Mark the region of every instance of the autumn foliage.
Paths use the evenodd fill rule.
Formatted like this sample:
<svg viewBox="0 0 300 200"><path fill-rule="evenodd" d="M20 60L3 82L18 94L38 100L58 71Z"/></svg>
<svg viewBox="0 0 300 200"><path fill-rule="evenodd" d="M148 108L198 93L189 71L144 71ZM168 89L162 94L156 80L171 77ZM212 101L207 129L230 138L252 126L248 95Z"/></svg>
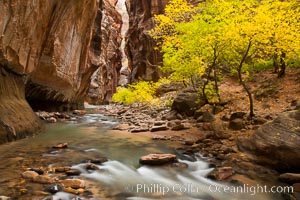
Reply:
<svg viewBox="0 0 300 200"><path fill-rule="evenodd" d="M197 6L189 5L186 0L171 0L165 9L165 14L155 16L156 27L152 30L151 35L157 40L158 48L163 52L163 64L160 69L170 73L170 80L188 82L192 84L199 83L200 91L208 103L217 101L209 98L206 94L214 92L219 102L220 100L219 96L218 81L227 73L236 74L239 79L249 98L249 105L250 117L254 116L254 108L251 91L247 86L247 78L249 74L257 64L266 63L273 60L274 71L278 72L278 77L283 77L285 73L286 64L289 59L299 60L300 50L300 25L299 2L295 0L286 1L272 0L264 0L260 1L252 0L225 0L205 1Z"/></svg>

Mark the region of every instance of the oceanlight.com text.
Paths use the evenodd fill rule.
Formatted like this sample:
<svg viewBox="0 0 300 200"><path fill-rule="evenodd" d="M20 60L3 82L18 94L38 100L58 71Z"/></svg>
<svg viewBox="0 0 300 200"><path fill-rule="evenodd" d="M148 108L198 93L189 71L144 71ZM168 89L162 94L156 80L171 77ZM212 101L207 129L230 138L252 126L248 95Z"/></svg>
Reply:
<svg viewBox="0 0 300 200"><path fill-rule="evenodd" d="M243 184L245 185L237 186L228 186L210 185L209 187L209 191L214 193L218 192L219 193L246 193L251 195L255 195L259 193L293 193L293 187L291 186L273 186L259 185L259 184L252 186L254 185Z"/></svg>
<svg viewBox="0 0 300 200"><path fill-rule="evenodd" d="M190 194L201 193L205 191L212 193L221 193L244 194L255 195L261 193L293 193L293 186L274 186L258 185L260 184L254 185L250 185L246 184L238 186L227 186L216 184L212 184L204 187L200 187L196 185L192 184L180 184L168 185L160 184L154 183L156 184L138 184L125 187L126 191L137 193L157 193L163 196L172 193Z"/></svg>

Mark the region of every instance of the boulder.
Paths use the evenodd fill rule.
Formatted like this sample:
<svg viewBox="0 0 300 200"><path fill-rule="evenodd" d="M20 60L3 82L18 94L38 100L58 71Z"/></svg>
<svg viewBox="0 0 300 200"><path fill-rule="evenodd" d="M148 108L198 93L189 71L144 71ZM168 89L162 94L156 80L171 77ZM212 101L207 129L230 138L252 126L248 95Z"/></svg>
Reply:
<svg viewBox="0 0 300 200"><path fill-rule="evenodd" d="M300 121L300 109L293 111L285 112L281 114L274 120L261 126L255 133L248 138L238 140L238 145L239 149L246 152L251 153L254 160L258 162L267 164L272 166L278 170L293 172L294 171L299 171L300 163Z"/></svg>
<svg viewBox="0 0 300 200"><path fill-rule="evenodd" d="M139 161L141 164L150 165L161 165L169 163L172 163L176 161L176 155L172 154L148 154L150 155L142 156Z"/></svg>
<svg viewBox="0 0 300 200"><path fill-rule="evenodd" d="M233 119L241 118L241 119L245 117L247 114L248 113L242 112L234 112L236 113L232 113L230 117L230 120L235 120Z"/></svg>
<svg viewBox="0 0 300 200"><path fill-rule="evenodd" d="M163 115L163 119L165 119L169 121L174 120L178 119L177 118L177 114L178 114L176 111L172 110L169 112L164 116Z"/></svg>
<svg viewBox="0 0 300 200"><path fill-rule="evenodd" d="M208 111L203 112L197 119L197 122L211 122L215 120L215 118L213 114Z"/></svg>
<svg viewBox="0 0 300 200"><path fill-rule="evenodd" d="M286 183L292 184L296 183L300 183L300 174L288 173L283 173L285 174L282 174L279 176L279 180Z"/></svg>
<svg viewBox="0 0 300 200"><path fill-rule="evenodd" d="M199 95L191 90L184 90L178 94L174 100L172 105L171 109L178 112L178 113L183 114L187 116L193 116L196 110L202 106L206 104L205 103L203 100L199 99Z"/></svg>
<svg viewBox="0 0 300 200"><path fill-rule="evenodd" d="M236 119L230 120L229 124L229 128L233 130L238 130L245 129L246 127L246 125L244 119L238 118L234 118Z"/></svg>

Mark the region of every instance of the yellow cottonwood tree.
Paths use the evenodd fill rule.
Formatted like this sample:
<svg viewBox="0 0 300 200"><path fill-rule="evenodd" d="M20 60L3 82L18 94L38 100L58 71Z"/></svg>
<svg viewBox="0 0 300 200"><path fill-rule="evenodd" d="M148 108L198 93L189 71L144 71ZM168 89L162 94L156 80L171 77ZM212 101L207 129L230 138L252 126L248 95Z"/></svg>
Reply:
<svg viewBox="0 0 300 200"><path fill-rule="evenodd" d="M220 68L226 66L237 71L240 82L249 96L249 102L250 117L254 116L254 112L252 95L246 83L244 73L249 72L253 63L257 63L271 59L275 54L280 55L281 63L285 65L285 59L292 56L298 56L300 47L299 8L297 1L263 0L259 1L253 0L221 0L207 1L196 7L189 6L186 1L183 0L171 1L173 6L167 7L168 12L164 15L160 15L156 17L158 25L153 31L154 38L159 40L164 57L162 69L171 72L171 77L179 80L188 78L195 75L201 76L211 69L215 72ZM184 9L175 8L178 2L182 3ZM173 15L172 10L173 9L176 14ZM217 77L214 76L215 82Z"/></svg>

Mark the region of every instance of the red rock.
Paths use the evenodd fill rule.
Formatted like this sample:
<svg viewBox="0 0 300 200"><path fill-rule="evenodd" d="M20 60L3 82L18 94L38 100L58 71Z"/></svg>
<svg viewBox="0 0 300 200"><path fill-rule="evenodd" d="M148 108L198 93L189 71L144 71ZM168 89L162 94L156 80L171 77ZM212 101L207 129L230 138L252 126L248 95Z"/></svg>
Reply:
<svg viewBox="0 0 300 200"><path fill-rule="evenodd" d="M234 172L232 168L233 167L221 167L219 168L218 168L211 172L208 176L208 178L209 178L221 181L224 180L225 180L234 174Z"/></svg>
<svg viewBox="0 0 300 200"><path fill-rule="evenodd" d="M171 163L175 161L176 159L176 155L172 154L150 154L145 156L144 156L140 158L139 162L142 164L149 165L162 165L167 163Z"/></svg>
<svg viewBox="0 0 300 200"><path fill-rule="evenodd" d="M283 182L289 183L293 184L291 183L300 183L300 174L290 173L285 173L283 175L282 173L279 177L279 180Z"/></svg>
<svg viewBox="0 0 300 200"><path fill-rule="evenodd" d="M36 176L33 178L33 182L44 184L48 184L56 182L52 179L52 178L47 175L39 175L37 176Z"/></svg>
<svg viewBox="0 0 300 200"><path fill-rule="evenodd" d="M0 83L1 87L0 92L0 121L3 121L16 131L16 136L6 136L7 131L1 129L0 143L22 138L35 134L41 129L42 124L33 112L27 101L36 109L45 110L46 108L63 109L77 109L83 106L83 101L90 77L96 69L91 63L90 59L92 56L89 52L93 32L94 22L98 20L101 24L101 19L95 20L98 12L101 18L100 1L96 0L79 0L73 1L68 0L64 1L0 1L0 30L6 30L1 32L0 41ZM15 113L12 115L3 115L3 113ZM25 75L27 77L25 82L24 80ZM30 12L26 9L30 7Z"/></svg>
<svg viewBox="0 0 300 200"><path fill-rule="evenodd" d="M38 172L32 171L26 171L22 173L22 177L26 179L32 179L40 174L36 173Z"/></svg>
<svg viewBox="0 0 300 200"><path fill-rule="evenodd" d="M65 188L69 187L74 189L85 188L85 181L78 179L67 179L65 180L61 180L60 182Z"/></svg>

